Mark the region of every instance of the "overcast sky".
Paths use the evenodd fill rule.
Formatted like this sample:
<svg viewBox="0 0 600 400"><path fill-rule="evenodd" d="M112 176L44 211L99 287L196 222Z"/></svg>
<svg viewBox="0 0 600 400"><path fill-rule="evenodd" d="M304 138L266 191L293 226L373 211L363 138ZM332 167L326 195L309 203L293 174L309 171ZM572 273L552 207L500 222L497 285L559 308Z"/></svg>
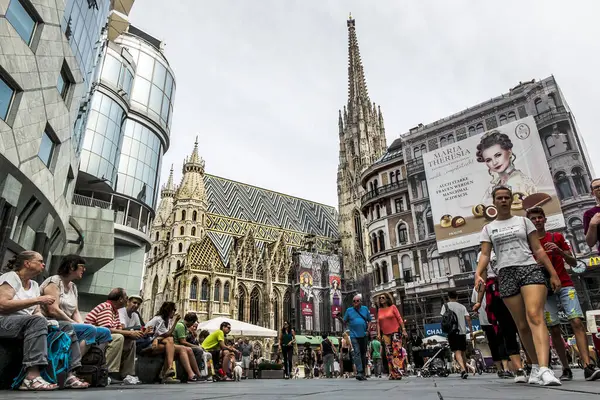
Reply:
<svg viewBox="0 0 600 400"><path fill-rule="evenodd" d="M347 101L347 15L350 10L355 18L361 54L371 100L380 105L384 116L388 145L401 134L420 123L429 123L506 92L520 81L555 76L576 118L582 135L592 155L596 171L600 171L600 161L593 151L600 147L600 137L592 119L599 114L600 72L600 46L599 1L492 1L304 0L170 0L167 7L162 0L138 0L133 6L130 22L166 43L165 53L176 75L177 88L170 147L163 160L162 182L166 181L171 163L175 164L176 180L180 180L182 159L190 153L196 136L208 173L323 203L337 207L338 111Z"/></svg>

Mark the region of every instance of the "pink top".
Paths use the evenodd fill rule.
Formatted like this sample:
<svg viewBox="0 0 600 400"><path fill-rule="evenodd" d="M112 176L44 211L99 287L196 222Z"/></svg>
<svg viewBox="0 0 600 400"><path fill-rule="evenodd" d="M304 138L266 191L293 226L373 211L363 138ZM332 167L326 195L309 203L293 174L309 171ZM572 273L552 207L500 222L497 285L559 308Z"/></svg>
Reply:
<svg viewBox="0 0 600 400"><path fill-rule="evenodd" d="M399 332L401 325L403 321L397 308L395 305L384 308L380 308L378 311L378 321L380 328L382 334L391 335L391 334Z"/></svg>

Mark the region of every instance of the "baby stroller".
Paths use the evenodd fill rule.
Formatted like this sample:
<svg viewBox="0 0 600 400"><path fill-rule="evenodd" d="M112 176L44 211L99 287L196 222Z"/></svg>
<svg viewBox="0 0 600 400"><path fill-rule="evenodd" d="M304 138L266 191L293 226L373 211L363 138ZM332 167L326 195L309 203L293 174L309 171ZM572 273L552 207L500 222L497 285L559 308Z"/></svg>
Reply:
<svg viewBox="0 0 600 400"><path fill-rule="evenodd" d="M475 361L475 366L476 372L481 376L483 372L487 370L487 366L481 350L474 348L473 347L472 356Z"/></svg>
<svg viewBox="0 0 600 400"><path fill-rule="evenodd" d="M430 358L427 361L423 366L417 376L426 377L430 377L436 375L440 377L449 377L450 372L447 368L445 359L442 354L446 352L447 347L447 343L442 343L438 351Z"/></svg>

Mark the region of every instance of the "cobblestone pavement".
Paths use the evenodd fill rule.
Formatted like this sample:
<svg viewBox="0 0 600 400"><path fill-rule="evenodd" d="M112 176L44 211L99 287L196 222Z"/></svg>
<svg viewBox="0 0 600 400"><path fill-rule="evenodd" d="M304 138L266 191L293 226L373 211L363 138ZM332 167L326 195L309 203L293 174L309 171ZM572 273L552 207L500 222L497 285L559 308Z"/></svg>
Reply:
<svg viewBox="0 0 600 400"><path fill-rule="evenodd" d="M501 380L490 374L474 377L470 376L465 382L455 375L445 378L424 378L408 377L399 382L373 378L365 382L360 382L353 379L273 380L247 380L239 382L207 383L168 385L143 385L132 387L115 386L103 389L90 389L82 391L61 391L49 393L5 392L0 394L1 399L72 399L95 400L115 398L134 400L170 399L175 400L199 399L258 400L294 399L310 400L315 399L375 400L379 398L394 399L444 400L455 399L481 399L490 400L503 399L526 400L541 399L548 400L574 398L579 400L598 399L600 395L600 382L586 382L579 371L574 381L564 383L563 387L547 388L523 384L517 385L508 380Z"/></svg>

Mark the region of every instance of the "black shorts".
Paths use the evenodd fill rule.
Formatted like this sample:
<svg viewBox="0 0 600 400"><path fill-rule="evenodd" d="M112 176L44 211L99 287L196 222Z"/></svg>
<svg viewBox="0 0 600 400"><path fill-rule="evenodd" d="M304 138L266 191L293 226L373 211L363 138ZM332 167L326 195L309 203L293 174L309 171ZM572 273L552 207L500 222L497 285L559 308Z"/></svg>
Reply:
<svg viewBox="0 0 600 400"><path fill-rule="evenodd" d="M540 266L536 264L532 264L534 265L505 267L500 270L498 275L499 289L499 293L502 298L512 297L520 293L521 287L528 285L546 285L546 281Z"/></svg>
<svg viewBox="0 0 600 400"><path fill-rule="evenodd" d="M450 349L452 352L459 351L466 351L467 344L466 339L466 335L464 334L449 334L448 337L448 341Z"/></svg>

